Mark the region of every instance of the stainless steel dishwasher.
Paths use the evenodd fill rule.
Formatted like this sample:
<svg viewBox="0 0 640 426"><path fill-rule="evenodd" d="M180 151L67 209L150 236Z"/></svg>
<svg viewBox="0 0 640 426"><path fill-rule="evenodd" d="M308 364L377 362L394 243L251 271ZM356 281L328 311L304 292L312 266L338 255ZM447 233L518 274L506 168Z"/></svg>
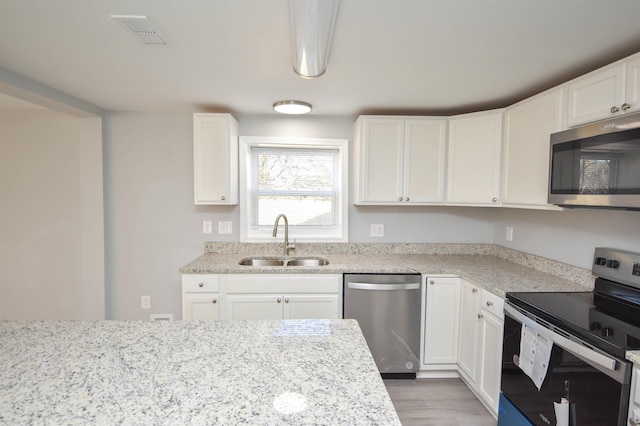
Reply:
<svg viewBox="0 0 640 426"><path fill-rule="evenodd" d="M414 378L419 366L419 361L422 279L420 274L344 274L344 318L357 319L382 377L393 377Z"/></svg>

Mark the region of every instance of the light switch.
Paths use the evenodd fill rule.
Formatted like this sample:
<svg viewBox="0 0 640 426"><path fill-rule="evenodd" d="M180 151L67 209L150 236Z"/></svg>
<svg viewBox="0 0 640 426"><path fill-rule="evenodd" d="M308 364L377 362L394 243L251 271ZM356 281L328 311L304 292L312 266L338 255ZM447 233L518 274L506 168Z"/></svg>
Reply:
<svg viewBox="0 0 640 426"><path fill-rule="evenodd" d="M507 227L506 230L506 237L505 235L506 241L512 241L513 239L513 227Z"/></svg>
<svg viewBox="0 0 640 426"><path fill-rule="evenodd" d="M384 224L371 224L370 231L370 236L373 237L383 237L384 235Z"/></svg>
<svg viewBox="0 0 640 426"><path fill-rule="evenodd" d="M232 222L230 221L221 221L219 222L218 223L218 233L221 234L232 234Z"/></svg>
<svg viewBox="0 0 640 426"><path fill-rule="evenodd" d="M206 234L211 234L212 232L212 221L208 220L204 220L203 223L203 233Z"/></svg>

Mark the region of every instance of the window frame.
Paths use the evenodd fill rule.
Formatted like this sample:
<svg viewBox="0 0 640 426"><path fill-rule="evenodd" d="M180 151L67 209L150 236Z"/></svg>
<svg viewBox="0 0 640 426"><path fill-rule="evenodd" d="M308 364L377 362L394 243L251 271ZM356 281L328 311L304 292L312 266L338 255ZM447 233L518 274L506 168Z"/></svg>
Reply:
<svg viewBox="0 0 640 426"><path fill-rule="evenodd" d="M289 147L298 149L313 148L329 148L338 150L338 193L336 210L338 221L341 225L335 234L322 235L316 234L302 234L294 227L290 225L289 234L290 241L305 242L348 242L348 204L349 200L348 145L348 139L306 138L282 137L240 136L239 140L240 204L240 242L280 242L283 234L279 234L277 240L272 237L271 231L253 232L251 225L252 199L250 175L252 168L252 147L278 148ZM283 227L282 222L279 227Z"/></svg>

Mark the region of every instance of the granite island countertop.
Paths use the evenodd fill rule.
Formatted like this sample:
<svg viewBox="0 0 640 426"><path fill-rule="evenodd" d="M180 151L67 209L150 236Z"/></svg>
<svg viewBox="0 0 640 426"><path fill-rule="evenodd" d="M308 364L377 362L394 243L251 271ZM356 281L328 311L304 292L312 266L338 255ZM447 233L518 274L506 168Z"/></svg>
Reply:
<svg viewBox="0 0 640 426"><path fill-rule="evenodd" d="M0 321L0 424L142 424L165 425L336 425L401 425L356 320L290 320L286 321L171 322L119 321Z"/></svg>
<svg viewBox="0 0 640 426"><path fill-rule="evenodd" d="M225 245L220 243L221 251L208 252L179 269L181 274L296 274L389 273L415 273L441 275L455 275L480 286L503 298L507 292L524 291L591 291L593 287L593 278L590 272L576 267L516 252L492 251L483 245L445 245L445 254L439 245L435 251L426 245L401 245L382 245L383 249L377 248L375 244L348 246L337 253L327 250L323 251L320 244L292 257L320 257L328 260L329 264L325 266L299 267L275 266L242 266L237 263L242 259L262 254L266 257L279 257L269 245L253 247L249 244ZM415 253L422 250L427 253Z"/></svg>

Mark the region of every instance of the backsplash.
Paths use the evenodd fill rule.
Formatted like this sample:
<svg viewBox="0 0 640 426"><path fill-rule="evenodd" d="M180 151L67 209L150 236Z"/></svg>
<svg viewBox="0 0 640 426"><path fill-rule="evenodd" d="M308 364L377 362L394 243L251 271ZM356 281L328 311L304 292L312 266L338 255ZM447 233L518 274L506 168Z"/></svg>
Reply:
<svg viewBox="0 0 640 426"><path fill-rule="evenodd" d="M430 255L491 255L519 264L592 288L594 282L594 278L590 270L585 269L527 253L492 244L436 243L432 244L428 243L297 243L294 256L303 256L329 254L365 254L378 255L382 254L397 255L423 254ZM204 253L236 253L247 255L282 256L282 243L273 243L205 242Z"/></svg>

